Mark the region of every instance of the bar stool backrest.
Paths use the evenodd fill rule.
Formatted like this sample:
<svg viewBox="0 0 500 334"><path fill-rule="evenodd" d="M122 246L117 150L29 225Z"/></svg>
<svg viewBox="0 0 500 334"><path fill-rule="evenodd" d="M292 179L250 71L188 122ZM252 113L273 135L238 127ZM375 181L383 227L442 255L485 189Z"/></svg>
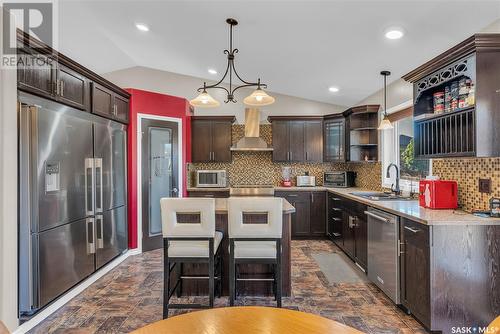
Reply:
<svg viewBox="0 0 500 334"><path fill-rule="evenodd" d="M228 233L230 238L281 238L282 234L282 198L270 197L237 197L233 198L228 198ZM267 223L244 223L244 216L253 214L263 216L267 214Z"/></svg>
<svg viewBox="0 0 500 334"><path fill-rule="evenodd" d="M160 201L161 208L162 226L163 237L214 237L215 235L215 200L211 198L162 198ZM178 219L182 216L187 216L196 217L195 222L183 222Z"/></svg>

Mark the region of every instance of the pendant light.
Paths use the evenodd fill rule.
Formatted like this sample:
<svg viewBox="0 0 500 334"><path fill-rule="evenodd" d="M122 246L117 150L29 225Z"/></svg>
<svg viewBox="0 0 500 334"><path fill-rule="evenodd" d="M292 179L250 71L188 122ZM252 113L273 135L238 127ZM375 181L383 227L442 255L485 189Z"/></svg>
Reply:
<svg viewBox="0 0 500 334"><path fill-rule="evenodd" d="M204 83L203 90L196 98L191 100L190 104L195 107L202 107L207 108L216 107L220 105L220 103L211 96L210 96L206 90L206 83Z"/></svg>
<svg viewBox="0 0 500 334"><path fill-rule="evenodd" d="M249 96L245 98L243 102L248 105L257 107L271 104L275 102L275 99L267 94L263 89L268 87L266 84L261 84L260 79L256 82L250 82L242 79L236 70L234 61L236 53L240 50L233 48L233 27L239 23L233 18L229 18L225 21L229 26L229 49L224 50L224 53L227 54L227 64L225 72L222 78L217 83L207 86L205 82L203 87L197 90L202 93L200 95L189 102L196 107L215 107L220 105L219 102L214 99L207 93L206 89L222 89L227 93L227 97L225 103L231 102L236 103L235 93L239 88L257 87L257 89ZM221 84L229 74L229 89L221 85ZM242 84L237 86L233 84L233 77L237 78Z"/></svg>
<svg viewBox="0 0 500 334"><path fill-rule="evenodd" d="M390 71L383 71L380 73L384 78L384 109L383 118L379 125L378 130L380 130L393 129L393 125L389 119L387 112L387 76L391 75Z"/></svg>
<svg viewBox="0 0 500 334"><path fill-rule="evenodd" d="M275 102L275 98L269 95L263 90L261 89L260 84L260 78L258 81L258 88L250 95L243 100L243 103L250 106L256 106L254 107L269 105L274 103Z"/></svg>

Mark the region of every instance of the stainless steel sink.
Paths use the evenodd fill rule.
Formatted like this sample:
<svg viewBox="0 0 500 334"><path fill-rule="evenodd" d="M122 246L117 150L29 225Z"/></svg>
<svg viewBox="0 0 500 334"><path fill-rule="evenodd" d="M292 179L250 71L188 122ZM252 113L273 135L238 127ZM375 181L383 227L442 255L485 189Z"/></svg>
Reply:
<svg viewBox="0 0 500 334"><path fill-rule="evenodd" d="M409 197L404 197L400 195L396 195L392 193L380 192L353 192L349 194L356 196L364 198L375 201L396 200L411 200L411 198Z"/></svg>

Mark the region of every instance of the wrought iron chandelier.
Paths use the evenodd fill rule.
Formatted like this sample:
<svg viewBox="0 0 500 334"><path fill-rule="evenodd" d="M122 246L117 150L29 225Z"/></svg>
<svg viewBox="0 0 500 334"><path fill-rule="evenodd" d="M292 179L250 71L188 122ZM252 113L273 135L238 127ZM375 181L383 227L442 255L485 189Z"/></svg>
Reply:
<svg viewBox="0 0 500 334"><path fill-rule="evenodd" d="M238 89L246 87L257 87L254 92L243 100L244 103L251 106L262 106L269 105L275 102L274 98L266 93L262 88L268 88L266 84L261 83L259 78L257 82L249 82L241 78L237 71L236 71L234 63L235 55L239 50L236 48L233 49L233 27L239 23L233 18L229 18L225 21L230 25L230 34L229 49L224 50L224 54L227 54L227 66L223 77L216 83L212 85L207 85L205 81L202 87L198 88L197 91L201 93L194 99L190 101L190 104L196 107L216 107L220 105L218 101L208 94L207 89L223 89L227 94L227 99L223 102L226 103L230 102L236 103L237 101L234 96L234 94ZM229 89L221 85L221 84L229 74ZM233 84L233 75L243 83L237 86Z"/></svg>

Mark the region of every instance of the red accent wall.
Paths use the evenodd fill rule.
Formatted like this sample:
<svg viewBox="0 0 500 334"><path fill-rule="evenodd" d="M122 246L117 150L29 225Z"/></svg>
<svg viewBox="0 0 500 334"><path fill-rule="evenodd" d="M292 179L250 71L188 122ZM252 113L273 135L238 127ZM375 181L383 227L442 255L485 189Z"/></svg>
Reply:
<svg viewBox="0 0 500 334"><path fill-rule="evenodd" d="M183 169L183 196L186 196L186 171L185 167L186 163L191 161L191 122L189 102L186 99L152 92L131 88L133 89L125 89L131 94L128 133L128 218L129 248L137 248L138 224L138 213L137 192L138 188L137 179L138 173L140 172L137 168L137 114L143 114L171 117L182 119L182 145Z"/></svg>

